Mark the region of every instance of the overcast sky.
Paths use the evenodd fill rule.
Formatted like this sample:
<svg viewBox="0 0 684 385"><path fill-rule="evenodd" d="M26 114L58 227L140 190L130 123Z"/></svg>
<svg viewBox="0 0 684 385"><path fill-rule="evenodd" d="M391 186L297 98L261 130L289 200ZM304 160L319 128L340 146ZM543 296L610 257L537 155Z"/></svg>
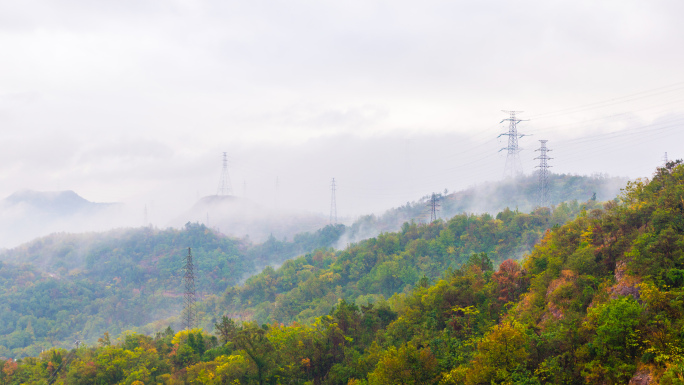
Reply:
<svg viewBox="0 0 684 385"><path fill-rule="evenodd" d="M598 172L630 177L649 176L667 151L670 158L683 157L684 129L684 26L682 1L372 1L201 1L143 0L89 1L0 1L0 197L21 189L73 190L91 201L118 201L141 207L147 203L159 224L193 204L197 197L216 193L220 174L222 150L228 152L234 193L268 204L328 213L330 202L330 179L336 177L339 214L354 215L385 209L445 188L455 190L502 177L506 156L499 149L506 146L502 110L523 110L519 131L533 136L520 138L525 173L533 172L538 139L549 139L554 172L589 174Z"/></svg>

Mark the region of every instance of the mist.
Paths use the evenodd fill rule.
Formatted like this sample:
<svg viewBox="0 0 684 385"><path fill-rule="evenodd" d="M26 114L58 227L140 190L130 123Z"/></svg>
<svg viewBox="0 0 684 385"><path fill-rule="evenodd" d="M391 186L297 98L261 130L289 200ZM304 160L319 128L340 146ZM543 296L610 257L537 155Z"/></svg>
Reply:
<svg viewBox="0 0 684 385"><path fill-rule="evenodd" d="M503 180L506 153L497 151L507 143L495 135L504 128L497 127L474 138L462 134L380 135L366 138L350 135L315 138L300 144L280 145L242 145L229 149L229 167L233 196L240 200L239 210L223 210L201 206L202 199L216 194L221 173L221 150L193 159L158 158L155 162L137 164L133 158L129 167L135 172L120 174L121 180L112 178L62 179L59 184L88 199L103 187L114 186L108 193L117 204L96 210L56 216L22 205L1 207L0 224L4 230L0 246L9 247L52 232L100 231L120 227L155 226L161 228L182 226L188 222L198 222L237 237L249 236L255 242L262 241L272 234L279 238L288 238L300 231L314 231L330 222L331 180L335 178L338 221L349 225L363 215L379 215L392 208L406 205L432 193L454 192L488 185ZM662 164L664 152L674 143L684 140L684 133L664 124L665 129L657 135L639 137L632 134L639 126L625 128L621 131L577 138L565 138L548 131L551 172L584 175L604 175L622 177L621 181L649 176ZM534 139L520 138L520 155L525 175L534 177L536 156ZM495 202L474 202L465 212L491 212ZM676 148L667 152L670 159L682 158ZM288 228L287 220L301 219L302 225ZM481 192L480 199L495 200L493 195ZM22 178L28 186L37 184L33 178Z"/></svg>
<svg viewBox="0 0 684 385"><path fill-rule="evenodd" d="M38 237L54 233L66 233L103 231L115 228L132 226L132 216L125 205L118 203L95 203L85 200L72 191L42 192L23 190L11 195L0 202L0 248L14 247Z"/></svg>
<svg viewBox="0 0 684 385"><path fill-rule="evenodd" d="M286 4L226 3L212 0L99 4L77 0L64 3L40 0L0 5L0 39L7 55L0 65L0 165L0 198L27 189L46 192L72 190L90 202L115 202L121 205L105 214L49 217L23 207L2 208L0 223L6 234L0 244L7 247L53 231L97 231L120 226L182 226L184 221L198 221L231 233L230 226L195 206L205 197L216 195L223 151L228 153L233 194L252 208L238 213L248 225L234 234L259 239L279 226L264 224L263 217L291 216L306 217L312 229L330 219L331 178L336 178L338 221L348 224L367 214L378 215L429 194L461 190L502 180L506 155L504 109L519 109L520 157L525 175L533 175L539 139L549 140L552 173L585 175L604 174L631 179L650 176L667 152L670 160L684 157L674 144L684 141L684 84L681 79L682 47L681 3L620 4L587 2L521 3L492 2L473 4L432 1L417 7L412 2L347 2L343 4L292 2Z"/></svg>

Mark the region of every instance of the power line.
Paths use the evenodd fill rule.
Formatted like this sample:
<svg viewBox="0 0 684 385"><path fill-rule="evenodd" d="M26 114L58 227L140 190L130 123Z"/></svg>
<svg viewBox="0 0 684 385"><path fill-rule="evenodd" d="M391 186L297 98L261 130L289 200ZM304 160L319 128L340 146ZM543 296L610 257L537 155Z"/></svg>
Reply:
<svg viewBox="0 0 684 385"><path fill-rule="evenodd" d="M618 139L633 136L641 138L647 134L655 133L661 131L675 128L679 130L679 124L684 123L684 117L679 117L667 121L643 125L627 129L602 133L588 136L584 136L573 139L566 140L565 143L577 143L594 142L598 139Z"/></svg>
<svg viewBox="0 0 684 385"><path fill-rule="evenodd" d="M185 288L184 295L184 306L182 314L182 323L181 328L184 330L189 330L195 327L197 319L195 306L196 298L194 279L194 271L193 258L191 252L191 248L188 248L188 254L186 258L186 263L184 267L184 279L183 279Z"/></svg>
<svg viewBox="0 0 684 385"><path fill-rule="evenodd" d="M49 385L53 384L56 380L59 373L62 369L68 367L68 366L76 353L80 344L80 340L76 340L74 343L76 348L70 352L67 356L60 364L48 379L47 383Z"/></svg>
<svg viewBox="0 0 684 385"><path fill-rule="evenodd" d="M580 137L575 139L561 140L563 150L570 153L563 158L565 164L572 164L575 160L582 159L604 149L615 151L627 144L651 142L659 138L668 136L672 132L679 130L684 121L683 117L675 117L655 123L639 125L632 128ZM462 162L438 169L433 169L432 173L419 176L420 184L445 181L450 181L449 176L468 170L469 172L477 169L477 176L459 175L459 182L464 183L468 181L472 183L487 177L493 177L497 174L492 172L484 162L490 155L483 154L471 157L469 161ZM409 193L419 193L419 190L413 189L409 191L400 192L386 188L365 186L357 188L347 193L356 197L379 196L385 196L389 198L403 196ZM611 141L606 143L606 139Z"/></svg>
<svg viewBox="0 0 684 385"><path fill-rule="evenodd" d="M662 94L678 91L684 88L684 82L678 82L670 85L625 95L620 97L595 102L545 113L537 114L532 117L536 119L542 117L562 115L596 109L618 104L655 96Z"/></svg>
<svg viewBox="0 0 684 385"><path fill-rule="evenodd" d="M564 161L577 159L586 157L586 153L594 153L608 149L612 150L617 148L622 149L628 144L638 143L642 145L664 136L670 131L674 130L679 131L681 123L671 122L664 126L657 126L647 130L642 129L647 126L638 127L642 131L627 132L627 130L617 132L613 132L599 136L592 136L564 142L564 150L573 152ZM612 139L607 143L600 143L594 139Z"/></svg>
<svg viewBox="0 0 684 385"><path fill-rule="evenodd" d="M549 138L556 141L555 151L574 149L568 155L563 157L564 166L572 165L579 159L588 156L602 148L609 148L611 153L618 153L618 149L627 143L640 142L654 142L657 138L670 137L675 130L680 130L675 125L676 120L671 117L665 121L649 124L637 123L636 127L566 140L554 137ZM490 145L494 151L493 137L490 141L485 142L477 140L461 152L451 152L444 154L446 159L452 159L465 153L474 155L465 162L445 164L429 173L418 176L420 183L442 182L449 183L453 182L453 173L457 174L459 183L464 183L466 179L480 180L486 175L493 174L484 160L490 155L483 154ZM680 82L672 85L622 96L603 101L552 111L534 116L535 120L565 115L570 119L572 114L619 105L625 105L636 101L646 101L651 111L656 109L661 110L666 106L663 102L679 99L684 83ZM600 121L620 120L620 126L625 127L632 119L637 120L637 115L630 119L630 113L634 113L635 109L621 114L606 114L602 117L570 123L564 122L535 131L535 133L545 131L551 135L556 135L553 131L567 127L586 129L591 128L588 123L610 127ZM377 195L375 196L400 196L406 194L389 188L373 187L365 186L346 193L356 196ZM474 136L469 137L469 141L486 134L483 130ZM522 159L522 165L527 169L529 164L531 159ZM459 175L467 172L471 174L475 168L477 175ZM609 144L595 139L612 140ZM526 132L531 129L526 125Z"/></svg>
<svg viewBox="0 0 684 385"><path fill-rule="evenodd" d="M516 113L521 111L513 111L501 110L504 112L509 114L509 118L503 120L500 122L509 121L509 129L507 133L502 133L497 137L508 136L508 146L503 148L499 151L507 150L507 155L504 175L507 177L515 177L522 174L522 167L519 156L520 149L518 145L518 139L526 135L524 134L518 134L517 128L517 124L524 120L516 119Z"/></svg>

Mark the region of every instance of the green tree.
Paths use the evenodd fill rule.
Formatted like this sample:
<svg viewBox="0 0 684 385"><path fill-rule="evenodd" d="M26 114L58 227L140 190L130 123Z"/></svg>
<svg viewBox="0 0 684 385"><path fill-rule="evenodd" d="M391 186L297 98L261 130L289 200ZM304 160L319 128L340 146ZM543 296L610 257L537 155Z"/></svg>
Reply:
<svg viewBox="0 0 684 385"><path fill-rule="evenodd" d="M216 331L218 332L221 343L225 345L225 344L234 339L238 330L237 326L234 320L226 316L223 316L220 323L216 323L215 326Z"/></svg>
<svg viewBox="0 0 684 385"><path fill-rule="evenodd" d="M257 380L259 385L263 385L268 373L268 371L272 363L272 359L271 355L273 351L273 347L266 335L267 333L265 329L253 323L245 323L237 333L235 339L236 348L243 350L257 367Z"/></svg>
<svg viewBox="0 0 684 385"><path fill-rule="evenodd" d="M611 384L627 383L636 370L637 360L643 347L641 341L639 326L643 309L639 303L631 297L627 296L613 300L590 309L588 316L589 320L585 326L586 330L591 333L590 343L586 347L586 351L591 359L585 366L583 372L588 382L605 382Z"/></svg>
<svg viewBox="0 0 684 385"><path fill-rule="evenodd" d="M473 361L473 365L466 376L466 384L480 384L501 383L512 375L526 359L528 354L528 339L523 326L517 323L508 321L493 327L491 329L477 346L478 349Z"/></svg>

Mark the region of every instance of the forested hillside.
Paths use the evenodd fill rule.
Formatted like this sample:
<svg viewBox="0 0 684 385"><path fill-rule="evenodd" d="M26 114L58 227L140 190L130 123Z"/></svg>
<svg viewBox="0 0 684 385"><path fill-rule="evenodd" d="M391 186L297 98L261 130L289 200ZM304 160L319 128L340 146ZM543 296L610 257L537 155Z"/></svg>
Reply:
<svg viewBox="0 0 684 385"><path fill-rule="evenodd" d="M269 265L278 265L288 259L314 249L333 245L344 230L344 225L329 226L316 232L297 235L292 241L279 241L273 238L259 245L255 245L223 236L199 224L187 224L183 230L142 228L90 234L56 234L41 238L0 255L0 356L17 357L36 354L53 346L67 346L76 339L93 342L106 331L115 336L126 330L177 315L182 305L181 267L188 247L192 247L197 275L195 282L200 298L214 294L219 294Z"/></svg>
<svg viewBox="0 0 684 385"><path fill-rule="evenodd" d="M341 298L330 312L309 322L278 322L272 313L269 324L236 321L217 312L213 330L174 331L167 329L151 337L129 332L116 341L104 334L98 344L70 350L52 350L21 361L2 361L1 379L5 384L37 383L48 380L71 384L179 384L190 383L215 384L529 384L556 383L579 384L681 384L684 380L684 219L684 166L672 163L658 171L651 180L631 183L619 200L584 207L577 218L564 225L552 227L521 263L508 258L498 265L492 262L508 256L495 246L459 260L462 264L433 281L420 279L412 288L372 303ZM334 283L346 274L364 269L353 263L365 260L351 257L355 248L369 258L380 256L388 262L406 251L398 240L437 246L433 241L459 221L418 226L408 225L402 233L383 235L392 248L379 248L380 238L354 246L338 255L307 256L331 280L340 299L348 288ZM463 247L461 236L443 241L446 249ZM420 256L411 265L420 269ZM493 225L505 218L488 219ZM441 255L428 249L425 255ZM286 298L276 295L276 303Z"/></svg>
<svg viewBox="0 0 684 385"><path fill-rule="evenodd" d="M132 328L148 332L165 325L176 325L181 303L181 269L187 246L193 249L197 271L196 285L201 299L206 299L200 307L203 325L209 327L216 321L217 313L266 322L273 320L308 320L325 313L342 297L362 301L374 301L411 287L421 278L430 279L440 276L445 269L457 267L472 252L487 251L493 258L518 257L529 250L547 227L564 222L578 214L579 206L575 201L558 205L552 212L541 210L530 214L506 209L496 216L462 214L448 221L423 226L424 202L390 210L382 217L365 217L348 227L342 225L328 226L316 232L298 234L290 241L273 238L256 245L247 240L225 237L202 225L189 223L181 230L143 228L84 234L57 233L0 253L1 271L9 278L0 285L0 356L21 357L55 346L64 346L76 339L92 342L106 330L115 335ZM445 212L472 206L474 195L489 196L492 206L523 201L530 207L536 196L536 182L531 178L521 178L449 195L442 201ZM611 192L612 178L552 176L552 196L556 199L587 195L594 190ZM403 217L410 219L399 234L382 234L367 243L354 244L342 253L324 249L332 246L344 249L352 240L377 235L384 229L399 228ZM277 271L271 267L318 248L324 248L292 262ZM262 273L241 286L235 286L263 269Z"/></svg>
<svg viewBox="0 0 684 385"><path fill-rule="evenodd" d="M539 206L538 197L539 180L535 174L500 181L487 183L456 192L440 191L435 192L441 206L438 217L447 219L460 214L480 214L487 213L494 215L508 208L512 210L529 213ZM563 174L549 174L548 187L548 205L556 206L562 203L575 201L582 202L592 199L602 201L613 200L627 183L627 178L611 177L603 175L586 176ZM427 205L431 195L427 195L415 202L409 202L405 205L388 210L380 216L370 215L360 218L351 224L342 241L355 242L375 236L383 232L398 232L403 223L412 221L426 223L430 217Z"/></svg>
<svg viewBox="0 0 684 385"><path fill-rule="evenodd" d="M445 221L440 220L429 224L405 223L399 233L385 233L374 238L351 245L342 251L320 250L287 262L278 269L267 268L259 274L248 279L244 284L228 289L221 298L208 300L204 309L206 316L205 323L211 325L209 316L215 317L217 312L234 318L254 320L258 322L312 322L314 318L326 314L340 298L361 303L381 301L405 290L409 290L421 281L425 284L442 275L446 270L459 268L473 253L485 253L497 264L506 259L518 259L531 250L548 228L562 224L576 216L580 210L597 203L591 201L581 205L576 202L564 203L553 209L541 208L529 214L505 210L494 217L488 214L476 215L462 214Z"/></svg>

